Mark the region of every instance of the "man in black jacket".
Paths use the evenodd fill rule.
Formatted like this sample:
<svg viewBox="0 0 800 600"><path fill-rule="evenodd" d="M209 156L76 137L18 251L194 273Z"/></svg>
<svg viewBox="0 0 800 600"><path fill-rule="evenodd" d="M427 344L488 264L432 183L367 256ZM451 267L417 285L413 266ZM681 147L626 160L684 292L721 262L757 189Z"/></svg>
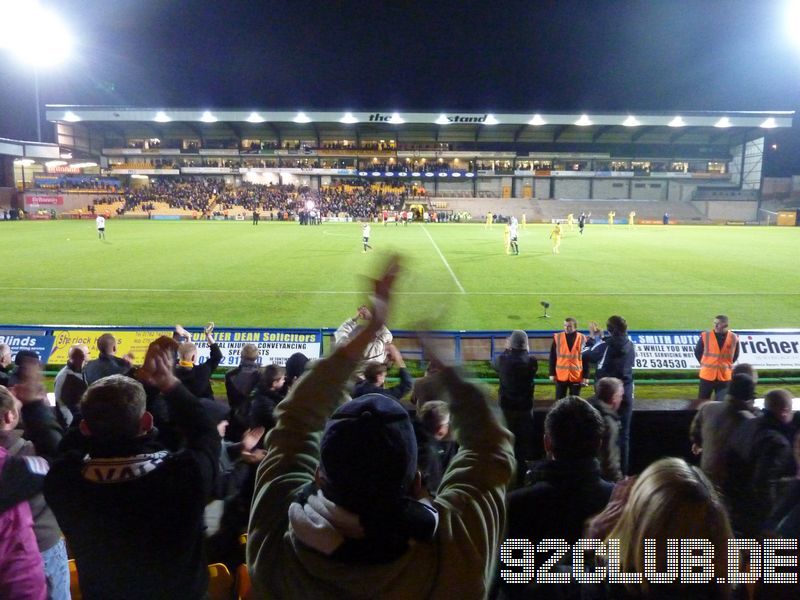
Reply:
<svg viewBox="0 0 800 600"><path fill-rule="evenodd" d="M526 461L533 458L533 446L534 424L532 411L533 407L534 380L538 367L538 360L530 354L527 334L521 330L514 330L508 338L506 350L493 361L493 367L498 373L500 382L499 389L499 403L506 420L507 427L515 436L514 449L517 462L517 482L522 483L526 469Z"/></svg>
<svg viewBox="0 0 800 600"><path fill-rule="evenodd" d="M606 377L615 377L623 382L623 398L618 411L620 418L620 434L619 438L622 475L628 474L629 456L629 438L634 396L633 367L635 363L635 348L627 333L627 322L623 317L615 315L606 320L607 335L603 334L595 321L589 323L590 336L587 338L583 352L583 359L596 364L595 382Z"/></svg>
<svg viewBox="0 0 800 600"><path fill-rule="evenodd" d="M86 363L83 369L83 375L84 379L88 385L104 377L111 375L128 373L132 367L126 360L116 357L117 345L115 336L110 333L104 333L97 339L97 345L99 352L99 357Z"/></svg>
<svg viewBox="0 0 800 600"><path fill-rule="evenodd" d="M544 539L564 540L571 545L581 537L585 521L605 508L614 485L602 479L598 458L604 425L600 414L586 401L576 396L569 396L558 401L547 414L545 421L544 444L548 459L536 463L532 472L534 484L508 493L508 528L506 539L527 539L535 546ZM569 597L565 594L554 595L557 589L548 584L536 590L535 586L503 585L504 594L509 598ZM554 570L563 570L559 564ZM558 593L567 591L559 588Z"/></svg>
<svg viewBox="0 0 800 600"><path fill-rule="evenodd" d="M207 361L200 364L196 364L198 353L197 346L190 341L182 342L178 348L178 364L175 368L175 374L188 391L199 398L214 398L210 380L213 373L223 358L222 353L214 338L210 329L206 329L204 333L210 350L210 355Z"/></svg>
<svg viewBox="0 0 800 600"><path fill-rule="evenodd" d="M389 358L399 369L400 381L398 385L388 388L384 387L387 370L386 365L378 363L367 363L364 372L365 380L356 385L351 398L355 398L372 393L379 393L399 400L411 390L414 381L407 369L401 354L397 347L392 344L386 344L386 351Z"/></svg>
<svg viewBox="0 0 800 600"><path fill-rule="evenodd" d="M163 393L172 420L185 436L185 448L169 453L156 441L151 414L145 411L145 391L140 383L121 374L102 379L89 387L82 403L81 440L64 439L45 483L45 495L75 555L84 598L110 600L121 598L164 599L204 599L208 582L207 564L203 552L203 510L210 496L219 465L220 437L213 420L173 374L174 341L164 336L152 344L137 376ZM24 413L28 428L49 428L48 411L38 411L38 417L28 419L30 411ZM42 396L31 394L19 398L25 404L42 404Z"/></svg>

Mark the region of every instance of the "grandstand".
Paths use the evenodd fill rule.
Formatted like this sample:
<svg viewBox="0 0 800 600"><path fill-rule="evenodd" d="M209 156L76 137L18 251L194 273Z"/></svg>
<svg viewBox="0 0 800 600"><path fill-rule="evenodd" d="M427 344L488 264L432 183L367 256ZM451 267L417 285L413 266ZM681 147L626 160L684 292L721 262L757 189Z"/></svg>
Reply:
<svg viewBox="0 0 800 600"><path fill-rule="evenodd" d="M235 196L227 202L230 216L253 208L234 193L247 185L287 187L319 194L331 186L391 186L422 203L446 202L449 210L465 211L476 217L490 210L499 214L524 207L530 220L548 220L578 209L578 205L548 206L547 201L582 202L580 210L599 212L633 206L642 219L655 219L666 211L682 222L756 221L761 196L764 137L768 130L791 126L794 112L732 112L613 114L532 114L444 113L224 111L215 112L180 109L141 109L50 105L45 113L55 129L57 144L45 154L75 157L70 160L20 159L29 155L20 149L4 151L5 173L14 172L13 185L27 195L16 204L27 208L49 203L35 197L55 191L62 195L60 203L51 204L56 213L83 211L100 195L146 189L167 180L200 181L211 178L220 189ZM212 196L199 205L176 211L185 216L207 212ZM126 212L134 216L147 214L131 205ZM292 219L298 215L291 207L282 207ZM171 205L167 215L182 207Z"/></svg>

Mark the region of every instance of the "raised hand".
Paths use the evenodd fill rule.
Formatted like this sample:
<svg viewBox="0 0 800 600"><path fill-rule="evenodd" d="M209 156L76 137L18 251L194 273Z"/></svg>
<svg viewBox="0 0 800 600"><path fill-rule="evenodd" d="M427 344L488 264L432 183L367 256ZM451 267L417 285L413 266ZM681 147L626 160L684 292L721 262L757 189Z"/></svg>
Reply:
<svg viewBox="0 0 800 600"><path fill-rule="evenodd" d="M144 382L157 387L160 391L165 392L175 387L180 382L173 372L175 352L178 346L175 340L166 336L161 336L149 345L142 368L137 371L137 377Z"/></svg>

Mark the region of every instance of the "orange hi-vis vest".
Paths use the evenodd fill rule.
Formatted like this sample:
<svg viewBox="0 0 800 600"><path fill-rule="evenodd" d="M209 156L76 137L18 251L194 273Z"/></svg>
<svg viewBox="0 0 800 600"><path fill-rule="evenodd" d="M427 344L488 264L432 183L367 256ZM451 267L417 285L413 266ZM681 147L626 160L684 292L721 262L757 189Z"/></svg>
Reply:
<svg viewBox="0 0 800 600"><path fill-rule="evenodd" d="M704 351L700 362L701 366L699 378L709 381L730 381L732 377L733 359L738 342L738 336L730 331L727 332L725 342L720 350L714 331L702 331L701 335Z"/></svg>
<svg viewBox="0 0 800 600"><path fill-rule="evenodd" d="M557 381L562 382L578 383L582 381L582 374L583 368L581 350L585 340L585 336L581 332L577 332L572 350L569 348L566 337L566 333L562 331L553 335L556 348L556 354L555 377Z"/></svg>

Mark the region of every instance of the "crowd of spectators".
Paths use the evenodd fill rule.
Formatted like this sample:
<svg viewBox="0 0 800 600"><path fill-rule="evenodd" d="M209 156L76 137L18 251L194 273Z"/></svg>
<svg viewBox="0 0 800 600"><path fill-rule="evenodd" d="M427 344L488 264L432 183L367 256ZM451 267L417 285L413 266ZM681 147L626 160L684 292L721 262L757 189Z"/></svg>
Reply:
<svg viewBox="0 0 800 600"><path fill-rule="evenodd" d="M246 564L256 597L312 598L357 597L436 598L698 598L797 597L797 585L764 584L747 587L729 581L687 585L676 562L683 553L667 551L673 540L706 539L716 547L703 563L723 576L732 563L725 553L728 539L796 538L800 534L799 419L793 414L791 394L779 389L767 392L763 412L753 408L758 374L749 365L737 364L723 400L701 404L687 437L700 459L698 468L679 458L660 458L635 476L629 470L625 415L632 398L632 354L624 318L612 315L603 332L592 322L589 336L576 336L572 318L554 338L549 367L555 385L561 372L576 372L544 418L543 456L533 451L532 403L537 364L524 331L513 331L495 364L500 378L498 410L486 389L468 381L435 343L421 334L418 340L428 365L424 376L414 380L388 326L400 264L394 257L374 282L371 297L337 328L331 353L315 361L297 352L282 365L266 363L253 343L240 348L240 365L225 374L225 398L216 398L210 380L222 357L211 322L198 337L180 326L151 344L140 365L132 355L119 356L114 334L100 335L94 361L85 345L74 345L55 382L55 409L48 404L38 355L0 344L0 568L0 597L69 599L67 548L75 559L84 598L206 598L209 563ZM589 538L617 548L621 573L658 573L662 583L631 577L594 583L573 580L576 541ZM610 572L611 553L586 551L581 562L589 572ZM532 558L543 548L553 553L548 573L559 576L545 584ZM211 534L203 532L213 500L222 505ZM645 551L646 540L655 540L656 559ZM597 367L583 370L582 359Z"/></svg>

